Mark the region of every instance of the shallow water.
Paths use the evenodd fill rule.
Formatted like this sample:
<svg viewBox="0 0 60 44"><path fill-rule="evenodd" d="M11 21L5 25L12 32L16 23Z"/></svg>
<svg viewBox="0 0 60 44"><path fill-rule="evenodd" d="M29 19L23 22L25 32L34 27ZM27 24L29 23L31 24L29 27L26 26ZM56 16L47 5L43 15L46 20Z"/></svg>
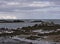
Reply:
<svg viewBox="0 0 60 44"><path fill-rule="evenodd" d="M0 23L0 28L18 28L23 27L32 26L36 24L41 24L39 23Z"/></svg>
<svg viewBox="0 0 60 44"><path fill-rule="evenodd" d="M60 44L60 42L55 42L43 40L44 39L38 40L31 40L23 38L18 38L18 36L12 38L15 39L22 41L29 42L30 44L30 42L34 44Z"/></svg>
<svg viewBox="0 0 60 44"><path fill-rule="evenodd" d="M0 23L0 28L14 28L23 27L32 26L36 24L40 24L40 22L31 23L31 21L34 21L34 19L23 19L25 20L22 19L20 19L24 21L26 22L14 23ZM45 22L51 22L51 21L55 23L56 24L60 24L60 19L35 19L36 20L41 20Z"/></svg>

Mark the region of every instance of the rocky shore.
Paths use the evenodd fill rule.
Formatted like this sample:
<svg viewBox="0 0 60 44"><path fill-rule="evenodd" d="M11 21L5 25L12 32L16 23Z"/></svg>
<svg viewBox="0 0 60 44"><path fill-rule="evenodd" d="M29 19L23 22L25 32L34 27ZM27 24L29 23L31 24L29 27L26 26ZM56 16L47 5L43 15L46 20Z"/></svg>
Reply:
<svg viewBox="0 0 60 44"><path fill-rule="evenodd" d="M22 39L25 40L25 42L26 42L30 44L30 43L32 44L31 42L36 40L36 41L40 41L40 40L53 41L53 42L60 42L60 25L59 24L54 24L52 21L50 24L49 22L47 23L47 22L41 22L41 24L35 24L34 26L28 26L28 27L16 28L16 29L0 28L0 37L7 37L10 40L9 38L11 38L13 40L21 41ZM3 41L6 41L4 40L5 38L2 39ZM13 37L16 37L17 36L17 39ZM31 41L31 42L28 42L28 41ZM7 44L8 42L6 43ZM21 43L24 44L24 43ZM18 43L19 44L19 42ZM13 38L14 38L14 39ZM24 38L24 39L23 38ZM1 40L1 39L0 39ZM6 40L7 40L7 39ZM4 43L4 42L3 43ZM40 42L39 43L40 43ZM49 44L49 43L48 44Z"/></svg>

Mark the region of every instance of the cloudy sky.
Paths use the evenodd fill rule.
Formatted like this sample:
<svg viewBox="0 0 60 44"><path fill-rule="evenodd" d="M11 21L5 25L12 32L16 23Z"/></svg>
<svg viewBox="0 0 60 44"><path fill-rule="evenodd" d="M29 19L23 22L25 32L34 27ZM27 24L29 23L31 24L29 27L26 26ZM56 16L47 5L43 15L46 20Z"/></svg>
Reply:
<svg viewBox="0 0 60 44"><path fill-rule="evenodd" d="M0 19L60 19L60 0L0 0Z"/></svg>

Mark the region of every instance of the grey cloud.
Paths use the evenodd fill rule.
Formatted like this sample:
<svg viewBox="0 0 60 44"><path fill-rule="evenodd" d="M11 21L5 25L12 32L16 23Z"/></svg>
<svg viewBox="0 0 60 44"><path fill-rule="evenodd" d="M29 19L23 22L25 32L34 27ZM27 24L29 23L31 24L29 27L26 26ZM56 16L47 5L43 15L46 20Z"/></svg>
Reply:
<svg viewBox="0 0 60 44"><path fill-rule="evenodd" d="M37 9L41 9L38 7L14 7L16 8L12 7L10 8L0 8L0 12L13 12L17 10L18 11L27 11L28 9L28 11Z"/></svg>
<svg viewBox="0 0 60 44"><path fill-rule="evenodd" d="M59 3L60 1L59 0L0 0L0 12L4 14L5 13L10 15L11 14L11 15L14 15L17 16L18 18L48 18L49 17L50 18L51 17L51 18L56 18L56 15L58 19L58 16L59 16L60 13L60 11L59 11L60 9L59 8L60 8L60 3ZM46 6L45 5L43 7L40 7L41 5L40 6L38 2L44 2L45 3L45 2L52 2L50 3L50 6ZM19 5L14 5L14 3L13 3L13 5L9 5L6 3L17 2L17 3L21 3ZM34 1L38 3L38 6L35 6L33 3ZM33 4L34 6L29 6L29 4ZM57 16L57 14L59 15ZM52 15L53 17L51 17ZM52 4L51 4L52 3ZM45 15L45 16L44 15ZM55 15L55 16L54 16ZM44 17L43 17L44 16Z"/></svg>

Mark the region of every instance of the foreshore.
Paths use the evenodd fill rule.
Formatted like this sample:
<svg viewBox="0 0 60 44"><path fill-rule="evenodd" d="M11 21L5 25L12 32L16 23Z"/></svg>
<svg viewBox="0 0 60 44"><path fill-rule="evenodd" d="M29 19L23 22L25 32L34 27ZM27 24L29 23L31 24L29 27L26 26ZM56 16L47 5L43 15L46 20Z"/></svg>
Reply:
<svg viewBox="0 0 60 44"><path fill-rule="evenodd" d="M56 42L60 42L60 25L59 24L55 24L52 22L53 23L49 23L43 22L45 23L38 24L32 25L34 26L30 26L19 28L14 29L4 28L0 28L0 37L7 37L13 39L13 36L14 37L18 36L16 37L18 38L14 38L14 40L20 40L18 39L22 40L24 38L25 41L28 42L28 39L30 44L31 42L29 41L32 41L32 42L36 40L36 41L40 43L41 40L45 41L44 40L49 41ZM47 43L49 44L49 42ZM4 38L3 39L4 41ZM43 43L43 42L42 41L42 43ZM45 42L45 43L46 43L47 42Z"/></svg>

